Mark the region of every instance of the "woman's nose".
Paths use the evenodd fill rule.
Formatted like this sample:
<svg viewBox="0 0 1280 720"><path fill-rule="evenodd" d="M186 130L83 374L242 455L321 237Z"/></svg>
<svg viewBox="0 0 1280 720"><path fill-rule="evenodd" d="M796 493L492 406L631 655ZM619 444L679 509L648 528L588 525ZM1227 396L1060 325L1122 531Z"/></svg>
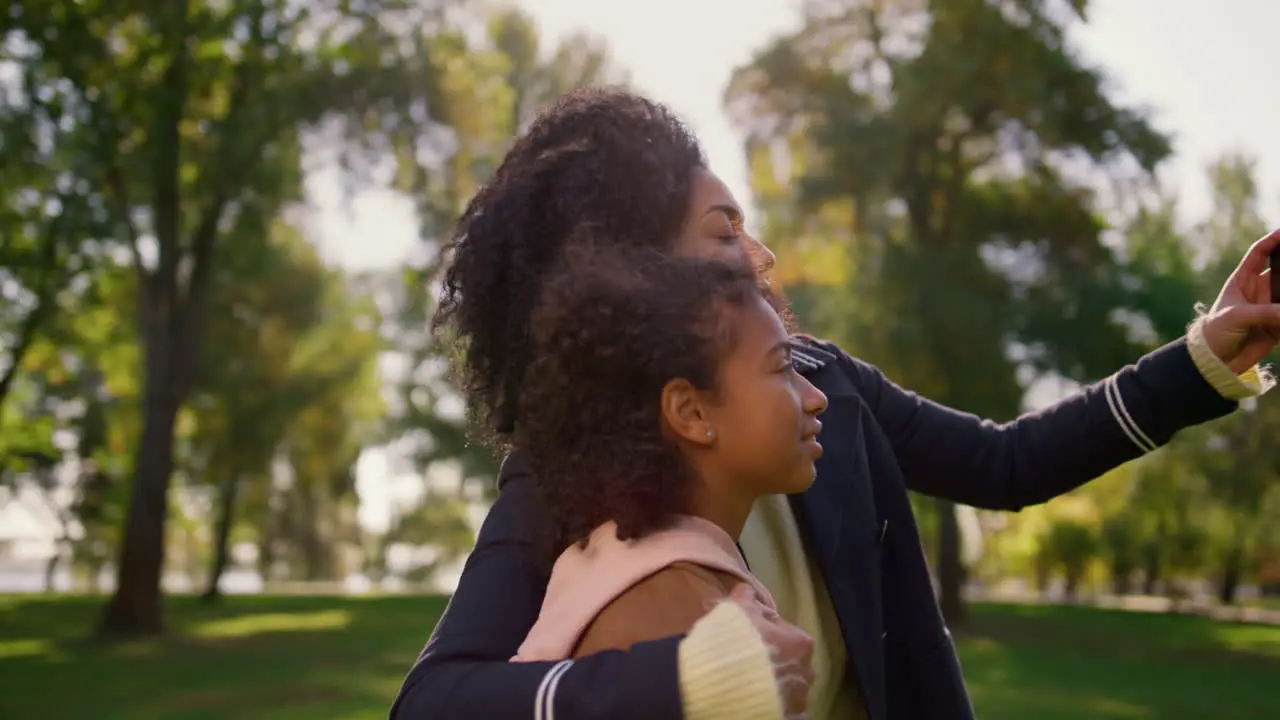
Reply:
<svg viewBox="0 0 1280 720"><path fill-rule="evenodd" d="M749 234L744 233L741 241L747 256L756 270L760 272L766 272L772 269L776 263L776 256L762 243Z"/></svg>

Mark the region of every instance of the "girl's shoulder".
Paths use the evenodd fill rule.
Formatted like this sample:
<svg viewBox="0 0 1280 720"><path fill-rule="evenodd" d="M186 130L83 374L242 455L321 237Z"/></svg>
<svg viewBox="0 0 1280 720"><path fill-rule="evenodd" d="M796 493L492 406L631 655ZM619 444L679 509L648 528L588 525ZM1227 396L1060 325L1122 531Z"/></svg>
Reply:
<svg viewBox="0 0 1280 720"><path fill-rule="evenodd" d="M661 569L636 583L615 598L597 614L581 637L573 652L574 658L609 649L624 650L637 643L687 633L697 621L711 611L717 603L728 598L734 586L743 581L735 575L692 562L675 562Z"/></svg>
<svg viewBox="0 0 1280 720"><path fill-rule="evenodd" d="M562 659L576 653L575 644L590 635L593 624L609 630L592 641L616 647L684 632L735 584L748 583L765 604L773 604L768 591L751 575L732 538L716 525L698 517L682 516L665 529L637 538L622 540L613 521L596 528L584 544L576 544L563 551L553 567L539 616L516 655L519 660ZM664 634L650 634L655 625L633 619L642 614L665 628L677 628Z"/></svg>

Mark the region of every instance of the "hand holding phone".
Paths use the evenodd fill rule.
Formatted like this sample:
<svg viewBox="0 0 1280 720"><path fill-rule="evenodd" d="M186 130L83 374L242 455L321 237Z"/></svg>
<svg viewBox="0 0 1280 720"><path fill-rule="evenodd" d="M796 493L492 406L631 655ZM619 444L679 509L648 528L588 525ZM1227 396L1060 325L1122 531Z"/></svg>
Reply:
<svg viewBox="0 0 1280 720"><path fill-rule="evenodd" d="M1223 286L1214 305L1214 310L1202 325L1204 339L1214 353L1238 374L1254 366L1280 345L1280 275L1280 228L1277 228L1253 244ZM1270 297L1264 297L1259 281L1265 282ZM1261 275L1270 273L1270 280L1263 281Z"/></svg>

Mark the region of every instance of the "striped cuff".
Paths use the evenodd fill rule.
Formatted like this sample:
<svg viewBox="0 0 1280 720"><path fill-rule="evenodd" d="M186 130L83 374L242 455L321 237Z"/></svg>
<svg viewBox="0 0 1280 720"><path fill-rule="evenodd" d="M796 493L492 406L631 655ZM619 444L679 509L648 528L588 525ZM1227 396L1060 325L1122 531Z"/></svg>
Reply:
<svg viewBox="0 0 1280 720"><path fill-rule="evenodd" d="M1205 379L1227 400L1239 401L1266 393L1275 386L1275 379L1267 369L1256 365L1240 375L1233 373L1226 363L1216 356L1206 342L1203 332L1204 317L1199 317L1189 327L1187 335L1187 347L1194 363Z"/></svg>
<svg viewBox="0 0 1280 720"><path fill-rule="evenodd" d="M567 659L559 662L548 671L539 685L535 698L534 714L535 720L554 720L555 714L555 694L562 676L573 666L573 660Z"/></svg>
<svg viewBox="0 0 1280 720"><path fill-rule="evenodd" d="M1108 378L1103 384L1103 394L1114 419L1128 438L1145 454L1156 451L1159 446L1137 423L1128 409L1118 386L1118 373Z"/></svg>
<svg viewBox="0 0 1280 720"><path fill-rule="evenodd" d="M678 647L678 667L685 720L782 720L781 703L767 646L748 618L744 610L733 602L725 601L720 603L709 613L697 622Z"/></svg>

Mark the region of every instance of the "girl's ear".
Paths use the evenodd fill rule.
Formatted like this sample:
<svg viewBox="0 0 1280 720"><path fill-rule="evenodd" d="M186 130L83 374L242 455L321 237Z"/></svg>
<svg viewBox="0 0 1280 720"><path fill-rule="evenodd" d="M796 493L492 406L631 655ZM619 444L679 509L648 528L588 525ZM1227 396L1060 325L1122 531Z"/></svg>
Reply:
<svg viewBox="0 0 1280 720"><path fill-rule="evenodd" d="M684 378L677 378L669 381L664 385L661 396L661 411L664 424L678 438L693 445L704 446L712 444L715 439L715 433L705 395Z"/></svg>

